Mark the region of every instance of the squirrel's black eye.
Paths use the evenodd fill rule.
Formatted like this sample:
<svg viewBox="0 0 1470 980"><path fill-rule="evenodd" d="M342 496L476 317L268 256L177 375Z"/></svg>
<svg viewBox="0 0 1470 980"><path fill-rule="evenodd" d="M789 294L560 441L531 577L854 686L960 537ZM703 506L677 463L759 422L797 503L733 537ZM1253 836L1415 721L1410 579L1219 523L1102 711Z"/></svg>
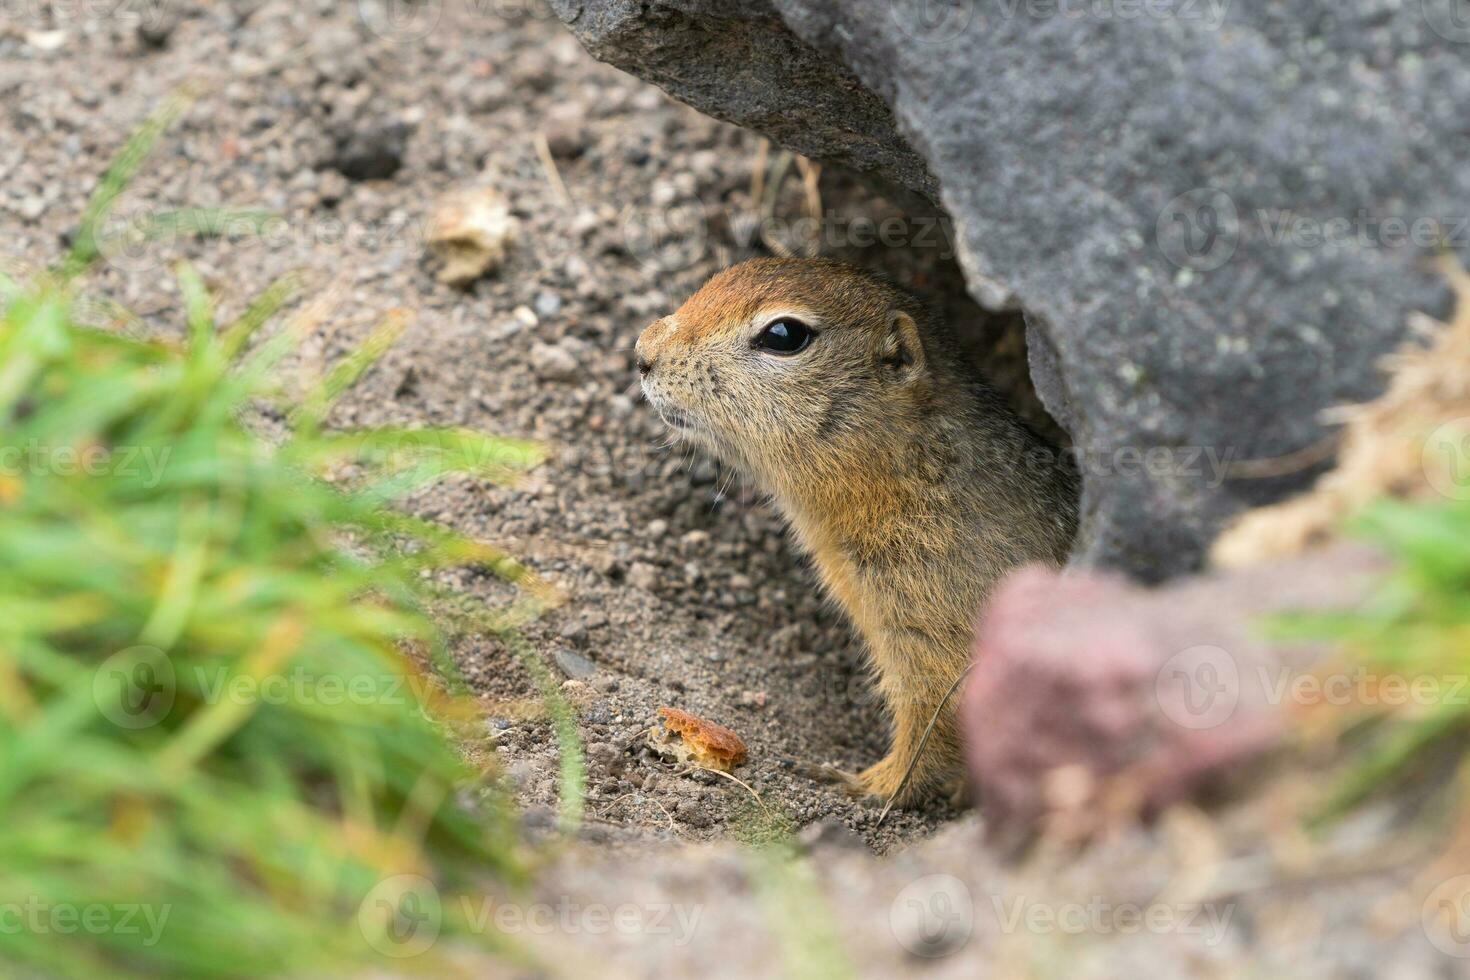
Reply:
<svg viewBox="0 0 1470 980"><path fill-rule="evenodd" d="M806 348L814 335L811 329L799 321L788 318L772 321L756 338L754 342L755 347L773 354L786 355L796 354Z"/></svg>

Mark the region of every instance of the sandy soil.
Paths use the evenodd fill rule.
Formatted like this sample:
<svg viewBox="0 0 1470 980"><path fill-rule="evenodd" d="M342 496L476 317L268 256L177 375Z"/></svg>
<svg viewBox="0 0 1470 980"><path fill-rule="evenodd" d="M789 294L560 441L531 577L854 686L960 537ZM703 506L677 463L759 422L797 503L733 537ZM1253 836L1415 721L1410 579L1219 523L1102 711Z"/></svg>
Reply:
<svg viewBox="0 0 1470 980"><path fill-rule="evenodd" d="M116 246L86 285L138 314L137 331L176 331L182 317L170 265L188 258L217 290L226 316L281 274L299 272L308 295L334 298L329 317L301 354L305 369L353 348L390 310L407 310L412 327L334 414L334 424L446 424L544 440L553 457L515 490L460 480L409 500L411 510L504 546L568 594L567 604L526 629L535 648L566 677L589 756L588 835L594 839L719 838L747 798L743 789L706 775L683 776L623 747L667 703L731 726L750 743L750 761L738 775L801 824L837 820L881 852L955 817L953 808L897 813L878 828L876 811L805 775L806 763L858 769L882 755L886 734L855 637L821 598L770 507L707 459L668 449L662 426L638 397L630 349L640 330L726 263L769 250L757 234L751 179L763 152L758 137L706 118L586 55L545 9L531 2L425 5L422 19L384 20L384 8L364 3L121 5L106 16L83 5L28 5L0 27L0 83L12 138L0 146L0 200L6 262L25 271L56 259L108 160L150 113L186 86L196 97L114 208L117 222L178 207L215 207L276 214L260 235L233 221L216 237L169 233L139 247ZM832 215L821 251L876 265L939 300L987 354L1003 382L1021 363L1014 322L985 317L966 299L942 230L927 220L890 225L903 248L870 244L853 220L899 218L904 212L839 174L821 179L822 208ZM536 688L513 654L495 640L471 635L455 643L459 664L487 707L489 735L533 822L556 804L556 751L549 724L523 702ZM504 267L463 291L438 283L422 237L427 218L446 192L488 185L508 198L522 229ZM769 205L775 247L803 242L790 225L809 205L793 165ZM485 575L462 574L452 584L498 603L510 593Z"/></svg>

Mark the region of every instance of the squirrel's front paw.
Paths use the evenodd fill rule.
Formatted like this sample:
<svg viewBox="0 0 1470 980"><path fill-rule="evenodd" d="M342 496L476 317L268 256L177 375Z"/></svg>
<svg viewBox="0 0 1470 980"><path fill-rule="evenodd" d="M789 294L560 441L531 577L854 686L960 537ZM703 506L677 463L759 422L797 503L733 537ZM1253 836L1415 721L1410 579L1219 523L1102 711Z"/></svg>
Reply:
<svg viewBox="0 0 1470 980"><path fill-rule="evenodd" d="M842 791L850 795L860 796L865 794L861 781L861 776L829 763L825 763L813 767L807 774L813 779L838 786Z"/></svg>
<svg viewBox="0 0 1470 980"><path fill-rule="evenodd" d="M889 757L858 773L853 773L829 764L812 767L806 774L821 781L836 784L848 795L856 799L874 799L884 803L891 798L901 785L904 774L903 765Z"/></svg>
<svg viewBox="0 0 1470 980"><path fill-rule="evenodd" d="M830 763L816 763L793 760L793 770L799 774L815 781L836 786L851 795L862 795L866 792L862 787L860 775L849 771Z"/></svg>

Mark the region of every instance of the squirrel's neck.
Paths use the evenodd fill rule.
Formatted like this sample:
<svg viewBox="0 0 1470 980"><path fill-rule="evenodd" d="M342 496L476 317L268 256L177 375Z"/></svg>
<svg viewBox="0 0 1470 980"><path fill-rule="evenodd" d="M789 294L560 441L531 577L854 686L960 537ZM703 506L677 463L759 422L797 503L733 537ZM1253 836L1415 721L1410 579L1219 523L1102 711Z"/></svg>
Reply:
<svg viewBox="0 0 1470 980"><path fill-rule="evenodd" d="M974 616L999 578L1009 569L1029 561L1063 562L1075 529L1075 482L1064 463L986 387L956 387L925 403L896 407L882 426L852 435L853 444L822 455L809 454L782 472L768 474L767 483L830 594L845 609L889 672L917 671L904 683L921 684L947 673L934 671L933 650L967 651Z"/></svg>
<svg viewBox="0 0 1470 980"><path fill-rule="evenodd" d="M968 564L967 553L987 552L998 565L1033 559L1061 560L1075 525L1075 485L1063 458L1025 426L994 392L982 386L958 383L935 388L909 405L897 406L881 426L850 434L848 445L837 444L822 454L810 454L767 477L765 483L818 563L847 561L869 569L926 555Z"/></svg>
<svg viewBox="0 0 1470 980"><path fill-rule="evenodd" d="M853 433L848 443L839 443L767 477L768 486L804 544L820 559L835 550L856 561L866 562L893 549L897 542L930 549L947 549L977 517L966 512L970 501L963 487L970 462L982 456L975 444L984 435L962 421L970 415L963 394L939 411L929 397L894 412L883 426Z"/></svg>

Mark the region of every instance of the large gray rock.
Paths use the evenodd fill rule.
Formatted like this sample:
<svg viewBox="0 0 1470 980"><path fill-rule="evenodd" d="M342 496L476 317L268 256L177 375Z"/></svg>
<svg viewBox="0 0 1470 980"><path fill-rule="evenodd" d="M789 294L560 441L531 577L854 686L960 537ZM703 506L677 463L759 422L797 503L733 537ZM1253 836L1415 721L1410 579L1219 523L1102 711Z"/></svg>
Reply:
<svg viewBox="0 0 1470 980"><path fill-rule="evenodd" d="M951 214L970 291L982 304L1024 309L1037 391L1077 444L1086 478L1078 563L1114 565L1151 580L1195 567L1220 524L1243 508L1273 500L1307 483L1325 461L1320 410L1379 392L1378 358L1403 341L1408 311L1443 312L1448 296L1423 261L1444 234L1463 252L1470 193L1470 23L1454 0L1297 0L1291 4L1230 3L1226 0L1061 0L1000 0L552 0L552 5L593 54L648 79L705 112L757 129L803 154L842 163L939 200Z"/></svg>

